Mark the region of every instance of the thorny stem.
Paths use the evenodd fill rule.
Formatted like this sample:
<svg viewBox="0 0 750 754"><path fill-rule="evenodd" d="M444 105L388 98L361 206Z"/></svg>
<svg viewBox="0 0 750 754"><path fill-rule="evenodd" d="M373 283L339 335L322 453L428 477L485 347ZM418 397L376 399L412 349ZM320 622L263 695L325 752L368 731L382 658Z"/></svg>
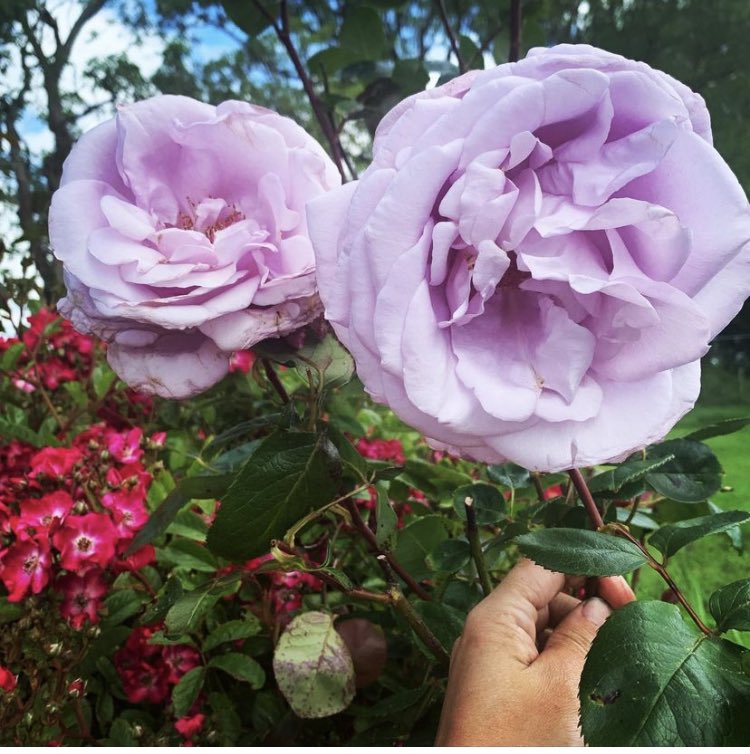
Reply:
<svg viewBox="0 0 750 754"><path fill-rule="evenodd" d="M379 556L383 556L389 567L398 574L398 575L420 599L430 601L431 598L429 594L403 567L396 559L391 552L388 552L381 549L376 540L374 533L363 519L354 501L350 499L346 501L345 505L350 514L353 524L366 540L371 550ZM379 559L381 566L384 561Z"/></svg>
<svg viewBox="0 0 750 754"><path fill-rule="evenodd" d="M466 530L472 556L484 595L488 596L493 590L492 584L483 555L474 506L474 502L471 497L467 497L464 501L464 506L466 513Z"/></svg>
<svg viewBox="0 0 750 754"><path fill-rule="evenodd" d="M268 359L264 358L261 360L267 377L281 399L283 403L288 404L290 400L289 396L281 381L272 365Z"/></svg>
<svg viewBox="0 0 750 754"><path fill-rule="evenodd" d="M646 557L648 565L657 572L668 585L697 627L706 635L711 636L715 633L705 625L678 587L663 564L655 560L649 552L644 544L631 534L627 527L619 524L611 524L608 528L614 533L626 539L635 545ZM568 472L582 500L592 522L597 530L604 528L604 523L586 483L579 470L573 469Z"/></svg>
<svg viewBox="0 0 750 754"><path fill-rule="evenodd" d="M592 523L595 529L598 530L605 526L604 522L584 478L579 469L570 469L568 473L572 482L576 489L582 501Z"/></svg>
<svg viewBox="0 0 750 754"><path fill-rule="evenodd" d="M521 0L511 0L510 19L510 24L509 28L510 32L509 62L514 62L518 60L520 56L522 17Z"/></svg>
<svg viewBox="0 0 750 754"><path fill-rule="evenodd" d="M538 472L532 472L530 476L538 498L539 502L542 503L546 502L545 492Z"/></svg>
<svg viewBox="0 0 750 754"><path fill-rule="evenodd" d="M279 40L285 49L302 84L316 118L330 147L333 159L341 175L343 182L347 180L343 165L343 151L334 126L328 112L315 91L313 84L300 58L291 36L287 0L282 0L280 4L280 19L274 18L259 0L252 0L253 4L270 22Z"/></svg>
<svg viewBox="0 0 750 754"><path fill-rule="evenodd" d="M451 49L457 60L460 73L466 73L468 68L461 54L459 46L449 20L443 0L437 0L435 1L441 20L442 24L450 45Z"/></svg>
<svg viewBox="0 0 750 754"><path fill-rule="evenodd" d="M385 555L380 554L378 559L387 577L389 584L387 593L395 609L404 617L416 634L441 664L448 666L450 662L450 656L434 634L414 609L399 587L392 569Z"/></svg>

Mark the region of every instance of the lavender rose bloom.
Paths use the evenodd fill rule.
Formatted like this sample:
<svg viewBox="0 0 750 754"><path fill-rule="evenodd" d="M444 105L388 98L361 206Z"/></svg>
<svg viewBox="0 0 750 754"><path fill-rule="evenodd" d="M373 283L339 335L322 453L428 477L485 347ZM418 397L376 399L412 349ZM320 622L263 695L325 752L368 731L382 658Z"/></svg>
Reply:
<svg viewBox="0 0 750 754"><path fill-rule="evenodd" d="M53 196L49 219L50 239L55 254L64 264L68 295L58 306L80 332L92 333L108 341L108 361L123 380L142 391L180 399L207 389L227 373L231 352L249 347L265 338L283 336L313 320L322 310L316 290L314 256L307 230L305 203L341 183L337 170L318 143L294 122L267 109L232 100L214 107L183 96L160 96L120 108L116 117L83 135L66 161L60 189Z"/></svg>
<svg viewBox="0 0 750 754"><path fill-rule="evenodd" d="M731 320L750 291L750 207L734 175L711 145L710 120L702 99L676 80L645 65L591 47L566 45L532 50L523 61L469 74L403 101L384 118L376 135L373 163L357 183L346 185L310 203L308 217L318 265L318 284L328 318L356 361L359 375L372 396L431 438L433 444L487 462L511 460L531 469L552 471L615 460L663 436L693 404L699 392L700 360L712 338Z"/></svg>

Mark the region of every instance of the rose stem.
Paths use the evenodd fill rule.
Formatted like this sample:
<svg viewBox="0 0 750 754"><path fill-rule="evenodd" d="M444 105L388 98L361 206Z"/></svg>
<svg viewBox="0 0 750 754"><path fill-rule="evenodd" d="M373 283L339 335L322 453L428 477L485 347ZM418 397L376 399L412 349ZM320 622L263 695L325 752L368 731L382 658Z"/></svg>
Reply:
<svg viewBox="0 0 750 754"><path fill-rule="evenodd" d="M464 506L466 513L466 530L472 556L484 595L487 596L493 591L492 583L484 560L474 506L474 500L467 496L464 501Z"/></svg>
<svg viewBox="0 0 750 754"><path fill-rule="evenodd" d="M618 524L611 524L611 528L614 533L630 541L642 552L647 559L649 566L657 572L672 590L680 603L684 608L698 628L705 634L709 636L715 635L703 622L677 586L664 565L655 560L648 551L644 544L634 537L626 527ZM578 469L571 469L568 473L582 500L592 522L598 531L605 526L591 494L585 480Z"/></svg>
<svg viewBox="0 0 750 754"><path fill-rule="evenodd" d="M604 522L595 502L579 469L570 469L568 473L572 482L576 489L582 501L590 519L595 529L599 530L604 526Z"/></svg>
<svg viewBox="0 0 750 754"><path fill-rule="evenodd" d="M319 570L317 565L312 561L308 554L304 552L301 548L293 548L281 541L276 541L275 546L281 551L290 555L294 555L302 559L309 570L315 573L316 577L333 588L349 597L365 600L382 604L391 604L392 600L388 594L357 588L346 588L333 576L324 572Z"/></svg>
<svg viewBox="0 0 750 754"><path fill-rule="evenodd" d="M259 0L252 0L254 6L268 20L286 51L302 84L316 118L330 147L333 159L341 175L343 181L347 180L343 165L343 150L328 112L316 93L311 80L308 75L291 38L287 0L280 0L280 21L273 17Z"/></svg>
<svg viewBox="0 0 750 754"><path fill-rule="evenodd" d="M530 476L537 495L538 499L540 503L546 503L545 492L543 486L541 482L540 477L538 472L531 472Z"/></svg>
<svg viewBox="0 0 750 754"><path fill-rule="evenodd" d="M371 550L379 556L383 556L392 570L396 572L399 576L420 599L428 601L432 598L403 567L390 552L382 550L377 543L375 535L367 524L362 518L354 500L350 499L346 501L345 505L357 530L361 533L367 542Z"/></svg>
<svg viewBox="0 0 750 754"><path fill-rule="evenodd" d="M449 20L443 0L436 0L435 4L438 10L444 30L448 39L451 49L457 60L460 73L464 73L469 69L461 54L459 46Z"/></svg>
<svg viewBox="0 0 750 754"><path fill-rule="evenodd" d="M516 62L520 57L522 17L521 0L511 0L510 17L510 26L509 24L510 37L509 62Z"/></svg>
<svg viewBox="0 0 750 754"><path fill-rule="evenodd" d="M266 375L283 402L286 404L290 402L289 396L286 390L280 380L272 365L268 359L264 358L263 357L262 362Z"/></svg>
<svg viewBox="0 0 750 754"><path fill-rule="evenodd" d="M408 601L399 586L392 568L385 554L380 554L377 558L386 575L388 582L388 593L394 607L405 619L417 635L430 650L437 660L448 667L450 660L450 656L437 638Z"/></svg>

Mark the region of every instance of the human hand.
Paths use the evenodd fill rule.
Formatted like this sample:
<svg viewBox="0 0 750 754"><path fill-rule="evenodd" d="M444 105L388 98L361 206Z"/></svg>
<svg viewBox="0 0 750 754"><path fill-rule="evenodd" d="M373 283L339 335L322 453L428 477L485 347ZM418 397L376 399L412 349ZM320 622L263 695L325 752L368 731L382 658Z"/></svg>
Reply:
<svg viewBox="0 0 750 754"><path fill-rule="evenodd" d="M578 687L586 655L598 629L612 611L636 598L622 577L598 579L598 596L583 602L563 592L565 577L525 560L517 565L494 591L470 612L461 637L453 647L448 685L436 742L439 746L569 746L580 745Z"/></svg>

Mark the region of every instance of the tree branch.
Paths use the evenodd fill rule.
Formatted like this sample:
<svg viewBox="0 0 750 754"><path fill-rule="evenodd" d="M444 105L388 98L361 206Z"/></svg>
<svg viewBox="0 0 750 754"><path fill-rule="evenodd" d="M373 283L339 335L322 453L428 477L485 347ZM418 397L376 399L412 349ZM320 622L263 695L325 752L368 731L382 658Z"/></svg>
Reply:
<svg viewBox="0 0 750 754"><path fill-rule="evenodd" d="M465 73L468 69L460 51L460 48L450 23L445 7L444 0L435 0L435 4L438 10L442 24L450 45L452 51L457 60L460 73Z"/></svg>
<svg viewBox="0 0 750 754"><path fill-rule="evenodd" d="M510 37L509 62L515 62L520 58L522 18L522 0L511 0L510 21L510 28L509 26Z"/></svg>
<svg viewBox="0 0 750 754"><path fill-rule="evenodd" d="M270 22L279 40L286 51L308 98L310 105L330 148L333 160L338 169L343 181L348 180L344 168L343 150L332 121L327 110L318 96L291 37L288 9L288 3L284 0L280 4L280 20L275 19L258 0L252 0L253 4Z"/></svg>

